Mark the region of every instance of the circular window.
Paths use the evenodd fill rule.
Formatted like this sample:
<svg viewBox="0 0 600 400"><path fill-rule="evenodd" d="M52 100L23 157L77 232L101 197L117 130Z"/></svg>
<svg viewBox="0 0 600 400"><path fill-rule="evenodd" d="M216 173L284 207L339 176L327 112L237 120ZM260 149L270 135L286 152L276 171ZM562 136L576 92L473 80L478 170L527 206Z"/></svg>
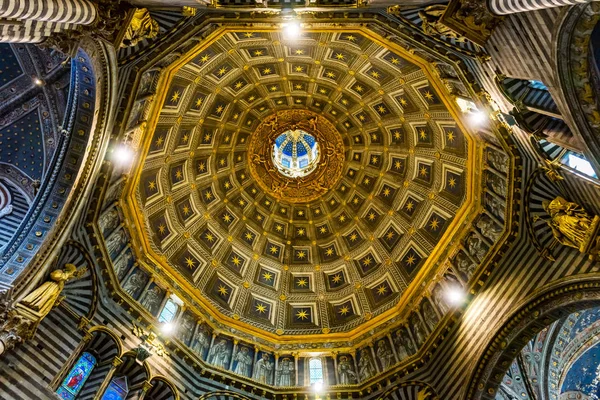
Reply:
<svg viewBox="0 0 600 400"><path fill-rule="evenodd" d="M308 175L315 170L320 158L319 145L315 138L308 133L299 129L294 130L288 130L277 137L273 146L273 163L282 175L292 178L300 178Z"/></svg>

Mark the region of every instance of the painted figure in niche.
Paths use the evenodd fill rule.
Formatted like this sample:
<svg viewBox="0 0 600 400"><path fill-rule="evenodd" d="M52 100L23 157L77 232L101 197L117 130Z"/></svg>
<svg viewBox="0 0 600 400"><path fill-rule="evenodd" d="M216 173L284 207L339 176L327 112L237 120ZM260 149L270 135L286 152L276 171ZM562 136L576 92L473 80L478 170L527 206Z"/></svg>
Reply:
<svg viewBox="0 0 600 400"><path fill-rule="evenodd" d="M204 327L200 327L195 334L192 349L194 352L203 357L205 351L210 345L210 341Z"/></svg>
<svg viewBox="0 0 600 400"><path fill-rule="evenodd" d="M487 153L487 157L488 165L490 165L497 170L502 172L506 174L508 173L508 157L505 155L493 150L489 150Z"/></svg>
<svg viewBox="0 0 600 400"><path fill-rule="evenodd" d="M394 363L394 356L391 350L386 343L385 340L380 340L377 345L377 349L376 353L377 357L380 361L384 371L385 370L391 367Z"/></svg>
<svg viewBox="0 0 600 400"><path fill-rule="evenodd" d="M412 319L412 327L414 336L417 343L420 346L424 343L427 336L427 334L424 327L422 322L418 316L414 315Z"/></svg>
<svg viewBox="0 0 600 400"><path fill-rule="evenodd" d="M426 323L432 332L434 330L437 325L438 321L438 318L436 313L429 301L424 301L423 303L423 307L422 314L424 318Z"/></svg>
<svg viewBox="0 0 600 400"><path fill-rule="evenodd" d="M493 242L496 242L499 238L502 232L501 228L499 228L488 216L484 216L480 218L476 225L482 234L484 236L489 239Z"/></svg>
<svg viewBox="0 0 600 400"><path fill-rule="evenodd" d="M244 346L240 346L239 350L238 350L233 359L235 363L237 360L237 364L234 370L235 373L248 377L251 377L251 370L253 359L249 353L249 349Z"/></svg>
<svg viewBox="0 0 600 400"><path fill-rule="evenodd" d="M549 202L544 200L543 205L544 209L551 217L547 223L551 229L556 240L563 245L575 248L584 253L589 253L591 258L596 259L600 254L600 235L598 235L600 224L600 217L588 214L583 208L574 202L570 202L560 196Z"/></svg>
<svg viewBox="0 0 600 400"><path fill-rule="evenodd" d="M133 273L125 283L123 286L123 290L128 294L134 298L139 290L141 290L145 282L145 276L142 271L138 270Z"/></svg>
<svg viewBox="0 0 600 400"><path fill-rule="evenodd" d="M507 188L506 185L506 181L503 179L488 172L486 176L486 180L490 185L495 193L503 197L506 197Z"/></svg>
<svg viewBox="0 0 600 400"><path fill-rule="evenodd" d="M540 353L530 352L526 352L528 353L524 353L525 366L528 376L532 379L537 377L539 372L539 363L541 359Z"/></svg>
<svg viewBox="0 0 600 400"><path fill-rule="evenodd" d="M55 304L67 281L73 278L80 278L87 270L85 267L79 268L72 264L65 264L64 269L58 269L51 272L50 276L50 280L45 282L20 301L18 304L36 312L40 320L48 314Z"/></svg>
<svg viewBox="0 0 600 400"><path fill-rule="evenodd" d="M118 212L116 208L113 208L101 215L98 221L98 224L102 231L103 235L106 235L114 230L118 226L119 222L119 216Z"/></svg>
<svg viewBox="0 0 600 400"><path fill-rule="evenodd" d="M441 314L445 314L448 310L448 306L447 306L445 297L443 291L443 290L440 284L437 284L434 288L432 293L434 301L440 310Z"/></svg>
<svg viewBox="0 0 600 400"><path fill-rule="evenodd" d="M356 383L356 374L347 356L341 356L338 365L338 373L340 382L338 382L342 385L348 385Z"/></svg>
<svg viewBox="0 0 600 400"><path fill-rule="evenodd" d="M66 386L70 389L74 391L76 391L85 377L85 372L83 368L81 367L77 367L73 372L68 381L67 382Z"/></svg>
<svg viewBox="0 0 600 400"><path fill-rule="evenodd" d="M73 399L78 395L86 381L87 380L96 364L96 360L94 356L88 352L84 352L77 361L76 363L65 378L56 393L62 399Z"/></svg>
<svg viewBox="0 0 600 400"><path fill-rule="evenodd" d="M268 353L263 353L261 359L258 360L255 365L254 378L255 379L262 383L268 384L272 384L273 378L272 380L273 370L273 364L270 360L270 357Z"/></svg>
<svg viewBox="0 0 600 400"><path fill-rule="evenodd" d="M114 233L107 239L106 243L106 247L109 254L112 259L122 248L126 244L127 240L127 236L123 230L119 230L118 232Z"/></svg>
<svg viewBox="0 0 600 400"><path fill-rule="evenodd" d="M293 361L287 357L283 357L279 363L277 371L277 385L287 387L295 385L295 370Z"/></svg>
<svg viewBox="0 0 600 400"><path fill-rule="evenodd" d="M376 374L376 370L371 356L368 349L362 349L360 353L360 359L358 365L359 370L359 374L361 381L365 381Z"/></svg>
<svg viewBox="0 0 600 400"><path fill-rule="evenodd" d="M502 204L499 200L494 197L490 195L486 195L485 198L485 204L488 208L490 212L500 219L505 220L505 209L504 204Z"/></svg>
<svg viewBox="0 0 600 400"><path fill-rule="evenodd" d="M482 261L486 254L488 249L487 247L479 237L474 234L472 234L467 241L467 245L468 249L470 255L479 261Z"/></svg>
<svg viewBox="0 0 600 400"><path fill-rule="evenodd" d="M470 258L465 254L463 252L459 252L456 257L454 263L458 272L460 272L465 279L466 280L470 279L474 272L477 266L476 264L472 262Z"/></svg>
<svg viewBox="0 0 600 400"><path fill-rule="evenodd" d="M229 352L228 348L227 343L223 338L217 344L212 347L209 353L208 358L208 362L216 366L224 369L228 369L229 365Z"/></svg>
<svg viewBox="0 0 600 400"><path fill-rule="evenodd" d="M157 312L163 297L161 288L155 285L152 288L142 295L140 302L141 305L145 308L153 315Z"/></svg>
<svg viewBox="0 0 600 400"><path fill-rule="evenodd" d="M117 260L114 263L114 267L115 273L119 281L123 279L127 271L130 262L133 257L133 255L128 251L121 257Z"/></svg>
<svg viewBox="0 0 600 400"><path fill-rule="evenodd" d="M193 332L195 323L195 319L193 315L186 313L181 319L180 325L177 331L177 336L180 341L186 344L188 344L192 337Z"/></svg>
<svg viewBox="0 0 600 400"><path fill-rule="evenodd" d="M413 344L408 336L402 328L395 332L395 336L393 340L396 347L397 353L400 361L408 357L416 351Z"/></svg>

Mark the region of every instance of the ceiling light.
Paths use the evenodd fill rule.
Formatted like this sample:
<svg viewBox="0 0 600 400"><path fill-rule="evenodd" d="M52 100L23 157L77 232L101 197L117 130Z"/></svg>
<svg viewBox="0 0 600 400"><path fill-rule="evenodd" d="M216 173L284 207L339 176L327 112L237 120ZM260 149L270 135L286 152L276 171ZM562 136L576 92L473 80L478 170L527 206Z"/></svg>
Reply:
<svg viewBox="0 0 600 400"><path fill-rule="evenodd" d="M34 77L34 84L38 86L39 86L43 85L43 81L40 79L36 77L35 79Z"/></svg>
<svg viewBox="0 0 600 400"><path fill-rule="evenodd" d="M121 144L116 147L113 151L113 160L120 165L124 166L130 164L133 159L133 152L131 148L125 144Z"/></svg>
<svg viewBox="0 0 600 400"><path fill-rule="evenodd" d="M165 335L170 335L175 330L175 326L174 324L169 322L170 323L166 323L161 326L161 332Z"/></svg>
<svg viewBox="0 0 600 400"><path fill-rule="evenodd" d="M297 21L290 21L284 24L283 25L285 37L291 39L296 39L300 37L301 35L301 26L299 22Z"/></svg>
<svg viewBox="0 0 600 400"><path fill-rule="evenodd" d="M463 304L465 300L466 297L464 292L461 288L454 286L452 286L446 290L445 296L448 303L449 304L453 306L459 306Z"/></svg>

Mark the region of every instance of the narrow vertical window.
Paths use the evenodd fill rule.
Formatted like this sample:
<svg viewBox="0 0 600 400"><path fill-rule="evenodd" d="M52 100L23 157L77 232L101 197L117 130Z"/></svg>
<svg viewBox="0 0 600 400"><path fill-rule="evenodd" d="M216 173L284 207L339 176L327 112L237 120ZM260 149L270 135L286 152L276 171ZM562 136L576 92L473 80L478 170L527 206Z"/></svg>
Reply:
<svg viewBox="0 0 600 400"><path fill-rule="evenodd" d="M66 377L57 391L60 398L67 400L75 399L80 392L96 364L96 358L91 354L85 351L79 358Z"/></svg>
<svg viewBox="0 0 600 400"><path fill-rule="evenodd" d="M316 358L312 358L309 362L309 369L310 385L312 385L318 382L323 382L323 374L322 363L320 359Z"/></svg>
<svg viewBox="0 0 600 400"><path fill-rule="evenodd" d="M164 323L169 323L174 320L175 317L178 311L179 307L171 298L169 298L166 303L159 316L159 322Z"/></svg>
<svg viewBox="0 0 600 400"><path fill-rule="evenodd" d="M128 387L127 381L127 377L123 376L113 378L110 383L103 395L101 400L125 400L129 392Z"/></svg>

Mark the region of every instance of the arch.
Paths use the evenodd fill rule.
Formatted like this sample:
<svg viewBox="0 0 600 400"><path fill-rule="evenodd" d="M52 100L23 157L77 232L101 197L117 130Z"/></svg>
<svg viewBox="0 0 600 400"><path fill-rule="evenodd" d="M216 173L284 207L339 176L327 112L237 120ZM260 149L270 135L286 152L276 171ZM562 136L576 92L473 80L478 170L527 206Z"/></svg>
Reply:
<svg viewBox="0 0 600 400"><path fill-rule="evenodd" d="M111 379L125 376L127 380L129 392L125 398L128 399L137 399L139 394L141 393L145 382L149 382L152 375L151 369L146 361L141 364L138 363L136 359L136 351L128 351L121 357L122 363L117 367L112 376Z"/></svg>
<svg viewBox="0 0 600 400"><path fill-rule="evenodd" d="M179 393L177 389L174 384L169 381L166 377L160 375L156 375L151 378L150 383L153 387L146 393L145 398L147 400L179 400L180 398Z"/></svg>
<svg viewBox="0 0 600 400"><path fill-rule="evenodd" d="M123 353L123 347L122 342L119 336L109 328L100 325L96 325L88 329L88 333L93 334L91 333L98 332L103 332L109 336L113 339L118 349L117 354L120 357Z"/></svg>
<svg viewBox="0 0 600 400"><path fill-rule="evenodd" d="M573 276L560 279L541 288L533 295L514 308L488 345L479 359L473 374L470 379L467 391L466 398L470 400L486 399L491 400L495 399L497 389L504 374L518 353L533 336L551 323L567 316L573 312L582 309L600 306L600 274L594 273L583 276Z"/></svg>
<svg viewBox="0 0 600 400"><path fill-rule="evenodd" d="M226 390L221 390L202 395L197 399L200 400L252 400L251 398L235 392Z"/></svg>

